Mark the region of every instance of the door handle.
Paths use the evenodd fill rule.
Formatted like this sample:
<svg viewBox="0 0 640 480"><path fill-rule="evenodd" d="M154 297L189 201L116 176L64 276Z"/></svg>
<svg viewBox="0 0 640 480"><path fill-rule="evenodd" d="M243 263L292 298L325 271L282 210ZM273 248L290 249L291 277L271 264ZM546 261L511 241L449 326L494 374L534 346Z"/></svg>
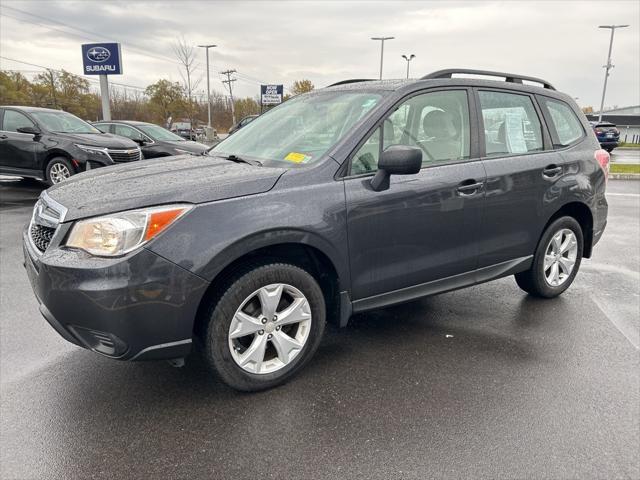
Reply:
<svg viewBox="0 0 640 480"><path fill-rule="evenodd" d="M8 138L8 136L3 134L1 135L0 136L0 140L3 140Z"/></svg>
<svg viewBox="0 0 640 480"><path fill-rule="evenodd" d="M467 180L458 185L457 189L459 196L470 196L475 194L480 189L481 189L485 182L478 182L475 180Z"/></svg>
<svg viewBox="0 0 640 480"><path fill-rule="evenodd" d="M547 178L553 178L557 176L563 170L561 166L553 165L554 164L547 166L543 171L543 176Z"/></svg>

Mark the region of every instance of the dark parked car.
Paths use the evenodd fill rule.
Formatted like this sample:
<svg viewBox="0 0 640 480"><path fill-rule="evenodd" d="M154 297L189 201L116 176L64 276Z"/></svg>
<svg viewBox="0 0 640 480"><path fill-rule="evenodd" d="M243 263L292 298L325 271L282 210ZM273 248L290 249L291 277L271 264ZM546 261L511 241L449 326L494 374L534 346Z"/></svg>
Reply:
<svg viewBox="0 0 640 480"><path fill-rule="evenodd" d="M104 166L135 161L141 158L140 147L130 140L104 133L72 114L58 110L32 107L0 106L0 173L45 180L52 185L58 183L79 172Z"/></svg>
<svg viewBox="0 0 640 480"><path fill-rule="evenodd" d="M188 140L195 141L197 137L196 131L192 128L190 122L176 122L171 125L171 131L177 135L178 135L184 139Z"/></svg>
<svg viewBox="0 0 640 480"><path fill-rule="evenodd" d="M42 193L24 237L25 265L45 319L67 340L106 356L123 360L173 359L179 365L195 344L202 348L214 375L240 391L269 388L290 379L312 357L322 338L326 319L343 327L352 314L513 275L518 285L531 295L548 298L559 296L573 283L583 258L590 258L607 224L606 180L609 154L600 148L585 117L570 96L558 92L547 82L530 77L465 70L461 72L505 77L507 81L453 78L451 70L437 72L418 80L381 81L347 81L294 98L273 109L218 144L204 156L169 157L122 168L99 170L56 186ZM295 118L297 129L284 128ZM542 88L522 82L541 82Z"/></svg>
<svg viewBox="0 0 640 480"><path fill-rule="evenodd" d="M160 126L150 123L134 121L103 121L92 124L102 131L129 138L135 142L141 147L144 158L152 158L192 153L193 154L200 154L210 148L206 145L185 139Z"/></svg>
<svg viewBox="0 0 640 480"><path fill-rule="evenodd" d="M250 115L243 118L229 129L228 134L230 135L237 131L251 122L256 118L259 116L257 115Z"/></svg>
<svg viewBox="0 0 640 480"><path fill-rule="evenodd" d="M602 148L611 153L618 146L620 133L615 124L603 121L601 122L594 121L590 122L593 128L595 134Z"/></svg>

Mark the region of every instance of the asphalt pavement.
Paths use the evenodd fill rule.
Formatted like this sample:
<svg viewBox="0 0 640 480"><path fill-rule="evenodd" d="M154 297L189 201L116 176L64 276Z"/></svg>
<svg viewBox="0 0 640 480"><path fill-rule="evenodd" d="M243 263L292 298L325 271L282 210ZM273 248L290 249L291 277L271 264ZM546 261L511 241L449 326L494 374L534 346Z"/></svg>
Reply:
<svg viewBox="0 0 640 480"><path fill-rule="evenodd" d="M573 286L560 298L544 301L525 296L511 278L354 317L346 329L329 328L315 359L294 379L282 387L256 394L240 394L212 380L200 363L190 361L180 370L163 363L124 363L110 360L66 343L41 317L22 266L20 234L41 187L35 182L0 179L0 478L58 479L205 478L226 479L407 479L448 478L535 479L640 478L640 181L610 181L608 186L610 210L608 227L591 260L585 261Z"/></svg>

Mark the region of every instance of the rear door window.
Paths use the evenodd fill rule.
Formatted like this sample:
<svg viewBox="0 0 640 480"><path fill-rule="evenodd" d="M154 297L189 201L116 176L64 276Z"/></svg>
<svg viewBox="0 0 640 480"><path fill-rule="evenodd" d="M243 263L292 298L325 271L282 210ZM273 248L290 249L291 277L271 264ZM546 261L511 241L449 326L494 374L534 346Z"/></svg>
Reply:
<svg viewBox="0 0 640 480"><path fill-rule="evenodd" d="M527 95L493 91L478 91L484 126L485 143L487 156L495 156L516 155L543 150L543 142L541 122L537 114L531 98Z"/></svg>
<svg viewBox="0 0 640 480"><path fill-rule="evenodd" d="M571 145L584 136L584 131L580 121L570 106L563 102L545 97L538 97L549 113L550 120L553 127L552 132L553 142L555 147L565 147ZM555 136L553 131L555 129Z"/></svg>
<svg viewBox="0 0 640 480"><path fill-rule="evenodd" d="M113 131L113 124L94 124L94 128L95 127L99 130L104 133L112 133Z"/></svg>

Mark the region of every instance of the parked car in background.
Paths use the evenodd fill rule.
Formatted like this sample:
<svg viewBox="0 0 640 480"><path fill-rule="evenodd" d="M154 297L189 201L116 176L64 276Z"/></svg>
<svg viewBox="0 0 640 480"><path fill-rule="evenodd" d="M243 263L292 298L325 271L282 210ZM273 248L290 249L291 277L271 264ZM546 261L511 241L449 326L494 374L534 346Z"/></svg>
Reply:
<svg viewBox="0 0 640 480"><path fill-rule="evenodd" d="M51 109L30 107L6 106L0 108L0 173L44 180L52 186L77 173L99 167L135 161L141 159L141 148L131 140L102 132L90 124L67 112Z"/></svg>
<svg viewBox="0 0 640 480"><path fill-rule="evenodd" d="M243 118L229 129L228 134L230 135L248 124L260 115L250 115Z"/></svg>
<svg viewBox="0 0 640 480"><path fill-rule="evenodd" d="M185 139L195 141L197 137L196 131L192 128L190 122L174 122L171 126L170 130L174 133Z"/></svg>
<svg viewBox="0 0 640 480"><path fill-rule="evenodd" d="M162 127L151 123L135 121L116 120L95 122L93 125L102 131L129 138L138 144L142 150L143 158L153 158L167 156L186 154L200 154L206 151L210 147L206 145L185 139Z"/></svg>
<svg viewBox="0 0 640 480"><path fill-rule="evenodd" d="M615 124L604 121L601 122L593 121L590 123L599 142L603 149L611 153L618 146L620 133Z"/></svg>
<svg viewBox="0 0 640 480"><path fill-rule="evenodd" d="M201 156L170 157L123 168L95 172L44 191L35 207L32 222L23 235L26 270L45 319L67 340L105 356L122 360L183 359L197 345L215 377L240 390L261 390L286 382L309 361L320 344L327 320L344 327L350 315L514 275L519 288L536 297L551 298L561 295L575 279L584 258L590 258L606 227L608 207L605 194L609 154L600 148L583 113L570 96L559 92L544 80L513 74L467 70L434 72L418 80L374 81L349 80L293 98L266 113ZM456 73L501 77L507 81L452 77ZM294 118L299 128L288 128Z"/></svg>

